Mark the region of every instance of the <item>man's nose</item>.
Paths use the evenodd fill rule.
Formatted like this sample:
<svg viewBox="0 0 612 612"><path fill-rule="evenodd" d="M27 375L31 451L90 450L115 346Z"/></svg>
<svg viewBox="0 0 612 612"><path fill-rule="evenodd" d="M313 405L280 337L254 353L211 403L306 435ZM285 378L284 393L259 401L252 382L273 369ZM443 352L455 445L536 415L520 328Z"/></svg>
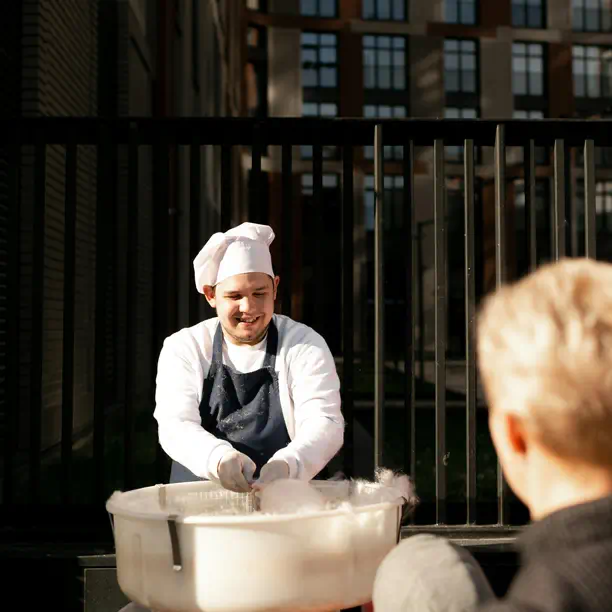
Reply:
<svg viewBox="0 0 612 612"><path fill-rule="evenodd" d="M248 312L250 309L251 303L248 297L246 296L241 299L240 304L240 311L243 312Z"/></svg>

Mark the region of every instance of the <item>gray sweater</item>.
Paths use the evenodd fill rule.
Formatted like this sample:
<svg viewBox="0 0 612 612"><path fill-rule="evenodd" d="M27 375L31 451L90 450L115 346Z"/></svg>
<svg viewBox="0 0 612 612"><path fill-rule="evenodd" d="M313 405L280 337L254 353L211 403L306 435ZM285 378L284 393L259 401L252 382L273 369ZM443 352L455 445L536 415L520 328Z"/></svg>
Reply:
<svg viewBox="0 0 612 612"><path fill-rule="evenodd" d="M521 567L506 596L502 599L481 607L478 612L612 612L612 496L601 499L560 510L529 526L519 540L521 555Z"/></svg>

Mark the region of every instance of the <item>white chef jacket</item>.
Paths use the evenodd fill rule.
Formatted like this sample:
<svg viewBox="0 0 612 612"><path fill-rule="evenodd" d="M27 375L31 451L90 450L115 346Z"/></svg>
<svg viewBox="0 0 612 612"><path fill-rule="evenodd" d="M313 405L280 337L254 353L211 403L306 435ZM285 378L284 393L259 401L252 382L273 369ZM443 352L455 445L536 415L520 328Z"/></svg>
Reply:
<svg viewBox="0 0 612 612"><path fill-rule="evenodd" d="M282 459L288 463L290 478L310 480L332 459L342 446L344 434L344 421L341 411L340 384L332 355L324 339L311 328L284 316L274 314L273 319L278 331L278 348L275 367L278 376L280 400L283 414L290 440L289 444L275 453L271 459ZM233 447L230 442L219 439L202 427L199 409L204 382L210 367L215 332L220 320L216 317L179 331L166 338L159 356L157 377L155 418L158 423L158 433L161 446L170 457L201 478L218 479L216 468L222 455ZM265 357L267 337L257 345L236 345L223 341L223 362L238 372L247 373L261 368Z"/></svg>

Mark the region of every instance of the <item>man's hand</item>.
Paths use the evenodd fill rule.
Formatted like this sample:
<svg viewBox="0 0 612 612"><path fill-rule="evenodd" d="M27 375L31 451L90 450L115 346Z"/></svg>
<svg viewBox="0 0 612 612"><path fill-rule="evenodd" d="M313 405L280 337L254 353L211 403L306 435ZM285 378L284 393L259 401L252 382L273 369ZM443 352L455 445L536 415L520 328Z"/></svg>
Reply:
<svg viewBox="0 0 612 612"><path fill-rule="evenodd" d="M259 491L266 485L276 480L289 478L289 466L285 460L271 460L261 468L259 479L253 483L252 487L254 491Z"/></svg>
<svg viewBox="0 0 612 612"><path fill-rule="evenodd" d="M226 489L236 492L249 492L251 488L250 484L257 465L246 455L235 450L231 450L224 454L219 462L217 470L220 484Z"/></svg>

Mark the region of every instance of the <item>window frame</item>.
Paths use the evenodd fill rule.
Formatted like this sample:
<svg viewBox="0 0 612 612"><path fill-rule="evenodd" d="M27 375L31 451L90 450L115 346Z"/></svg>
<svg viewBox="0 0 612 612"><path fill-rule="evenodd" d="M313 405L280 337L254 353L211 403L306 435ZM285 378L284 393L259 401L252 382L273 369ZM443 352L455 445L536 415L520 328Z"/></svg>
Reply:
<svg viewBox="0 0 612 612"><path fill-rule="evenodd" d="M576 32L612 32L612 8L605 6L603 0L597 0L598 6L594 9L587 6L586 0L572 0L571 10L572 30ZM597 11L597 16L598 26L593 29L587 27L587 18L589 14L593 10ZM581 14L582 27L578 27L575 17L577 13ZM607 27L605 27L604 20L607 13L608 21ZM580 2L580 6L576 5Z"/></svg>
<svg viewBox="0 0 612 612"><path fill-rule="evenodd" d="M444 0L444 23L466 25L478 25L480 20L480 3L476 0ZM464 5L473 5L473 21L464 21L462 18L462 9ZM449 11L449 6L451 3L456 5L457 20L450 20L448 15Z"/></svg>
<svg viewBox="0 0 612 612"><path fill-rule="evenodd" d="M408 39L405 35L385 34L374 34L364 33L362 37L363 87L365 100L364 104L387 104L394 105L405 104L406 96L409 90L408 67ZM379 69L384 67L380 62L380 54L388 49L391 54L389 69L393 71L396 67L393 62L395 51L403 57L403 88L394 88L394 80L395 72L390 72L390 85L387 89L379 87ZM378 45L372 46L366 46L366 41L370 38L376 43L385 38L390 39L390 47L383 47ZM375 86L371 87L366 85L366 69L373 68ZM374 51L375 63L371 65L366 63L366 55L367 51ZM393 42L397 40L402 40L403 48L395 48Z"/></svg>
<svg viewBox="0 0 612 612"><path fill-rule="evenodd" d="M547 47L544 43L518 40L514 40L512 46L512 90L515 109L523 111L539 111L545 114L548 110L548 52ZM541 82L542 90L542 94L534 94L530 92L530 71L527 69L525 73L526 77L526 87L527 91L524 93L516 93L514 86L514 61L518 54L515 51L519 45L525 46L525 54L519 56L525 59L528 65L529 61L532 57L541 59L542 65ZM533 45L541 48L541 52L540 56L530 54L530 49Z"/></svg>
<svg viewBox="0 0 612 612"><path fill-rule="evenodd" d="M299 5L299 15L307 17L312 17L324 19L333 19L338 17L339 13L338 0L309 0L315 4L315 11L311 13L307 13L303 11L303 2L306 0L300 0ZM325 15L321 14L321 7L322 3L331 1L334 2L334 10L333 14L329 15Z"/></svg>
<svg viewBox="0 0 612 612"><path fill-rule="evenodd" d="M302 38L300 47L301 51L301 61L300 66L302 81L302 98L304 102L329 103L333 103L339 106L339 75L338 46L338 34L336 33L314 31L308 30L301 33ZM318 84L314 85L305 85L303 75L305 68L305 63L303 55L305 49L316 50L316 61L313 69L317 71ZM332 45L321 45L321 36L332 36L335 41L335 63L331 64L322 62L320 55L322 48L332 48ZM333 66L335 73L335 86L322 86L320 83L320 70L326 66ZM316 46L310 45L305 45L303 39L305 35L316 35L318 43Z"/></svg>
<svg viewBox="0 0 612 612"><path fill-rule="evenodd" d="M362 0L362 5L361 18L365 21L382 21L400 23L408 22L408 16L409 8L407 0L389 0L390 9L389 14L391 15L387 18L379 16L381 12L380 8L381 0L370 0L373 5L373 16L366 15L366 0ZM396 17L397 4L403 6L403 17L399 16Z"/></svg>
<svg viewBox="0 0 612 612"><path fill-rule="evenodd" d="M480 93L481 89L480 74L480 47L478 39L468 38L457 38L451 37L444 40L443 48L444 58L444 71L443 76L444 80L445 102L445 107L466 108L473 108L480 109ZM459 90L449 90L446 76L447 72L446 63L447 55L448 51L446 47L448 42L456 42L460 43L469 42L474 45L474 58L475 62L474 73L474 91L466 91L462 90L463 80L462 58L463 54L460 48L456 54L458 58Z"/></svg>
<svg viewBox="0 0 612 612"><path fill-rule="evenodd" d="M572 67L573 93L577 102L577 106L595 112L609 106L609 100L612 95L612 45L596 45L574 44L572 47ZM588 50L597 48L598 54L596 60L599 66L598 75L599 94L595 96L588 95L589 85L588 77L589 73L588 67L589 63ZM585 95L578 95L577 90L577 78L579 75L583 81L583 90ZM606 77L604 54L610 54L609 62L610 66L609 74ZM583 64L583 71L578 73L576 69L576 64L581 61ZM577 57L575 52L579 49L584 50L582 57Z"/></svg>
<svg viewBox="0 0 612 612"><path fill-rule="evenodd" d="M511 0L511 19L512 27L530 29L547 29L547 14L546 7L547 3L546 0L539 0L539 22L536 26L531 24L529 18L529 12L530 0ZM515 6L523 9L523 23L519 23L515 22Z"/></svg>

